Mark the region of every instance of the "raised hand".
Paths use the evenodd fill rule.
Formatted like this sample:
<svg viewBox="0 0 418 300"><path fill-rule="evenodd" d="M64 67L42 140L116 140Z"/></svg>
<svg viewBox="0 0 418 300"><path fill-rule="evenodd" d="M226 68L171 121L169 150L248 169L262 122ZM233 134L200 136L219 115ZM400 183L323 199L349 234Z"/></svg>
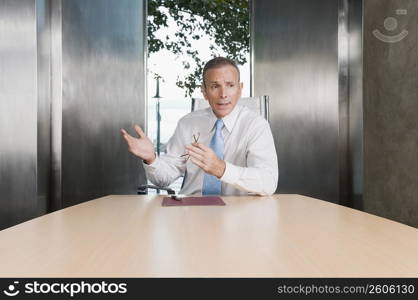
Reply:
<svg viewBox="0 0 418 300"><path fill-rule="evenodd" d="M151 164L156 158L154 150L154 146L150 139L146 136L141 127L135 124L134 128L140 138L136 138L128 134L125 129L121 129L121 133L127 143L129 152L142 159L148 164Z"/></svg>
<svg viewBox="0 0 418 300"><path fill-rule="evenodd" d="M224 175L226 165L224 161L218 158L214 151L210 148L200 143L195 143L186 146L187 152L190 156L193 163L199 167L206 173L220 178Z"/></svg>

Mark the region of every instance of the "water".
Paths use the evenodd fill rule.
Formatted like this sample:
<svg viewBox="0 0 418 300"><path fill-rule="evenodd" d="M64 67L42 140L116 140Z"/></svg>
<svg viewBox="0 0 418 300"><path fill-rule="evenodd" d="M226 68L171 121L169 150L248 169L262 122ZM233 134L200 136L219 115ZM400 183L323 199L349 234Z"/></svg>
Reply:
<svg viewBox="0 0 418 300"><path fill-rule="evenodd" d="M160 98L160 113L161 117L160 128L160 142L165 145L173 134L180 118L192 111L191 110L191 99L176 99ZM153 142L156 146L157 130L156 107L156 103L155 99L150 99L148 106L148 135Z"/></svg>
<svg viewBox="0 0 418 300"><path fill-rule="evenodd" d="M160 130L160 141L163 149L165 149L165 145L173 134L180 118L191 112L191 99L172 99L160 98L160 113L161 117ZM148 105L148 136L156 146L157 130L156 107L156 99L151 98ZM183 181L183 177L180 177L169 186L177 193L179 193ZM149 189L148 194L156 194L155 190ZM167 194L167 191L161 191L161 194ZM161 157L165 154L161 151Z"/></svg>

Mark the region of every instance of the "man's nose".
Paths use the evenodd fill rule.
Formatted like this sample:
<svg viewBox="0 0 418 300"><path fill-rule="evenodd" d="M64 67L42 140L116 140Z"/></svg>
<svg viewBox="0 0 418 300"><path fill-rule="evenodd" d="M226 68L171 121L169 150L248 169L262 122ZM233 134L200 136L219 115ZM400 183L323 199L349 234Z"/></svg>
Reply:
<svg viewBox="0 0 418 300"><path fill-rule="evenodd" d="M220 88L220 95L221 99L223 99L227 97L226 90L226 88L222 86Z"/></svg>

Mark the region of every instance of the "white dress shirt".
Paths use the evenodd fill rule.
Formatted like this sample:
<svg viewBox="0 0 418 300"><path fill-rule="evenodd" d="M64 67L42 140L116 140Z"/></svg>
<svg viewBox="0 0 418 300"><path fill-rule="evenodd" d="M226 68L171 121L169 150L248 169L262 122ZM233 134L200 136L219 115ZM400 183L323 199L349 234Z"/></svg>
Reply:
<svg viewBox="0 0 418 300"><path fill-rule="evenodd" d="M278 181L278 168L277 157L273 138L269 124L265 119L243 106L237 104L233 110L223 118L224 126L222 132L224 139L224 160L226 164L225 172L220 179L222 183L222 195L247 195L251 193L262 195L270 195L275 192ZM151 182L158 186L164 187L169 185L175 180L186 173L185 179L180 193L188 195L201 195L204 175L204 171L192 163L191 159L180 156L186 153L185 145L193 143L193 134L197 135L200 133L199 142L208 146L215 131L215 124L217 118L210 107L192 112L181 118L173 135L168 142L165 155L156 158L152 165L143 164L148 178Z"/></svg>

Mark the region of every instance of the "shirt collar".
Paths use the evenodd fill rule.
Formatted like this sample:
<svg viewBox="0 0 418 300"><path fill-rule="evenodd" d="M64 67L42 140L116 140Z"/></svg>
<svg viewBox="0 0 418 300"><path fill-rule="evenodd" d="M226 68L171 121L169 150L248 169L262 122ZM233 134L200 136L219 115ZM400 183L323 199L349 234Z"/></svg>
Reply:
<svg viewBox="0 0 418 300"><path fill-rule="evenodd" d="M241 106L237 104L236 105L232 111L222 119L227 130L231 133L234 126L237 120L239 113L241 110ZM210 131L212 131L214 127L217 118L216 116L210 107L209 109L209 116L211 127L210 126Z"/></svg>

